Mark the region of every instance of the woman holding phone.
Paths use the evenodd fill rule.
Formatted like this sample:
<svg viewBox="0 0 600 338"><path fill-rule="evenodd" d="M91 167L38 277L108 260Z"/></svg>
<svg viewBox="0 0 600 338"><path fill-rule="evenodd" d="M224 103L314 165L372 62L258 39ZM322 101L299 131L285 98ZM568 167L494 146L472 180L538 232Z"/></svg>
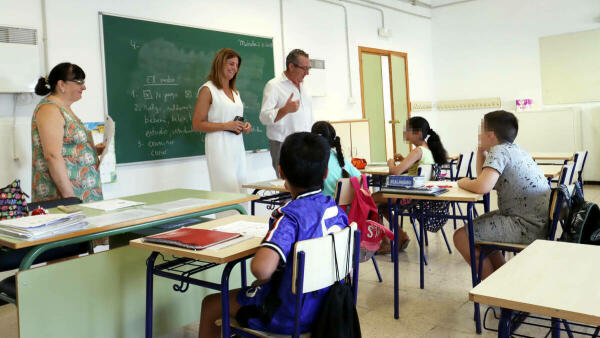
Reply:
<svg viewBox="0 0 600 338"><path fill-rule="evenodd" d="M241 65L241 58L233 49L225 48L217 52L213 60L210 72L205 83L199 90L192 121L192 126L194 130L206 132L205 145L205 150L211 186L212 191L239 192L246 179L246 162L245 151L242 134L251 132L252 128L250 123L243 121L243 104L235 85L238 72Z"/></svg>

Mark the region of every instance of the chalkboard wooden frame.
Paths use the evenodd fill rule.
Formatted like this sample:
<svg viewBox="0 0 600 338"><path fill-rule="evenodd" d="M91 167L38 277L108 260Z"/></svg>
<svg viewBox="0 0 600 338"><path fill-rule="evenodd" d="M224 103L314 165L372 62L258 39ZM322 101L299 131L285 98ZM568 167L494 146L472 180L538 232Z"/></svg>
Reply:
<svg viewBox="0 0 600 338"><path fill-rule="evenodd" d="M129 130L119 125L119 117L109 111L111 107L111 96L109 87L111 81L109 71L107 67L106 34L103 20L108 17L117 20L131 20L142 25L149 24L165 25L170 29L185 29L198 30L198 34L217 34L230 35L230 39L241 36L240 43L243 38L247 38L253 41L262 39L264 43L262 47L266 50L262 52L264 56L262 72L262 78L251 83L252 90L259 88L260 92L250 94L254 101L262 99L262 90L267 81L275 76L273 37L254 35L249 35L237 32L219 30L219 31L203 27L160 21L144 18L133 17L104 12L98 12L99 18L99 25L103 83L104 105L104 111L116 120L116 128L115 143L117 155L117 162L118 166L160 161L170 161L200 157L204 157L204 145L203 141L204 135L199 136L203 140L196 144L194 153L187 153L182 156L156 156L152 158L140 158L135 156L136 153L144 155L147 147L138 152L124 151L127 147L119 146L119 144L132 144L120 136L119 130ZM232 48L242 55L242 64L238 85L245 107L244 116L253 123L254 131L249 135L243 135L247 152L263 151L268 148L268 141L265 128L259 121L258 116L260 109L260 102L253 102L253 109L249 111L240 83L244 75L244 69L249 67L243 53L244 47L238 47L225 45L220 47L228 47ZM196 79L194 91L204 82L204 76ZM191 106L192 112L195 101L196 92L194 92ZM207 74L209 70L210 64L205 69ZM205 134L196 132L193 134ZM122 152L120 157L118 151ZM128 154L123 157L124 152ZM190 140L185 140L188 144ZM191 120L189 123L191 129ZM258 86L255 82L259 82Z"/></svg>

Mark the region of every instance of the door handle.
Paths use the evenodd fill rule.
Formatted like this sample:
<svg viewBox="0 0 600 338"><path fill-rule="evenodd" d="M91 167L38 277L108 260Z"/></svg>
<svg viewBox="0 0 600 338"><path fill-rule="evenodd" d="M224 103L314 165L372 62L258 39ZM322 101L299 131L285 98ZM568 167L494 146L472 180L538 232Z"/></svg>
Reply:
<svg viewBox="0 0 600 338"><path fill-rule="evenodd" d="M391 120L387 122L390 124L397 124L402 122L398 120L397 120Z"/></svg>

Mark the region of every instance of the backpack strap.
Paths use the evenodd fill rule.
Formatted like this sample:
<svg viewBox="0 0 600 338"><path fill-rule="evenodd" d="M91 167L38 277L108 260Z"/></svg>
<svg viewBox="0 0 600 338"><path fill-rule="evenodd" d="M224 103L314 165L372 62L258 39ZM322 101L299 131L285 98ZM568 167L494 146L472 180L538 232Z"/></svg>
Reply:
<svg viewBox="0 0 600 338"><path fill-rule="evenodd" d="M366 175L362 174L361 176L362 184L362 188L366 190L368 190L367 177Z"/></svg>
<svg viewBox="0 0 600 338"><path fill-rule="evenodd" d="M334 235L335 234L331 233L328 235L331 236L332 241L333 245L334 260L336 275L336 280L338 281L340 280L339 273L337 257L336 247Z"/></svg>
<svg viewBox="0 0 600 338"><path fill-rule="evenodd" d="M361 189L359 181L358 182L358 177L350 177L350 181L355 190L355 192L357 192Z"/></svg>

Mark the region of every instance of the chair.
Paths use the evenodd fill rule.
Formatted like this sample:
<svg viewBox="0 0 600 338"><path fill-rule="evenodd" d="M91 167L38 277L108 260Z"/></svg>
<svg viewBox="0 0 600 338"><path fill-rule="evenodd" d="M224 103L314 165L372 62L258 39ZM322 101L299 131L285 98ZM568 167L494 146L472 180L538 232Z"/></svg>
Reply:
<svg viewBox="0 0 600 338"><path fill-rule="evenodd" d="M354 200L355 193L354 188L351 183L349 178L343 178L337 181L335 199L336 203L340 206L344 206L349 207ZM374 256L372 256L371 259L378 277L379 282L383 282L383 280L378 267L377 262ZM362 184L361 178L359 178L360 183Z"/></svg>
<svg viewBox="0 0 600 338"><path fill-rule="evenodd" d="M481 282L481 272L484 260L496 251L501 250L503 253L507 251L516 254L526 248L527 244L518 244L498 242L480 241L474 244L480 248L478 264L476 272L476 283ZM568 216L561 214L561 206L567 197L562 194L560 189L552 189L551 200L548 213L548 234L546 238L552 241L555 237L558 223ZM561 176L565 178L568 177L567 168L565 167ZM480 319L477 314L475 319L478 323ZM487 310L484 316L484 323L487 314ZM475 311L478 315L478 310Z"/></svg>
<svg viewBox="0 0 600 338"><path fill-rule="evenodd" d="M571 183L573 180L574 174L577 173L577 177L576 178L579 183L580 181L582 188L583 186L583 179L582 177L585 163L587 159L588 151L580 151L582 152L577 152L574 156L574 168L572 173L571 174Z"/></svg>
<svg viewBox="0 0 600 338"><path fill-rule="evenodd" d="M422 165L418 167L418 176L424 176L427 181L435 179L433 165ZM452 252L444 230L442 225L442 228L440 228L448 250L451 255ZM420 243L417 229L413 219L411 216L411 223L415 232L416 237L418 242ZM428 238L427 231L424 231L424 235L425 245L428 246ZM451 203L449 202L437 202L440 203Z"/></svg>
<svg viewBox="0 0 600 338"><path fill-rule="evenodd" d="M92 242L85 242L83 243L73 244L62 247L49 250L41 254L33 263L36 264L77 256L84 253L93 253L93 246ZM0 271L6 271L13 270L18 268L22 260L32 248L23 248L14 250L4 250L0 249ZM9 303L16 304L16 279L14 274L0 281L0 306ZM81 199L74 198L70 198L31 203L28 205L35 210L40 207L45 208L52 208L61 205L72 205L81 203Z"/></svg>
<svg viewBox="0 0 600 338"><path fill-rule="evenodd" d="M293 256L293 276L292 293L296 295L296 302L295 321L293 337L309 337L307 333L300 335L299 329L302 299L307 294L333 285L337 280L336 275L332 241L330 236L323 237L300 241L295 244ZM337 265L342 280L351 273L352 279L352 289L355 305L356 303L359 263L360 235L355 222L343 230L333 234L336 246ZM241 327L232 319L231 324L231 332L245 336L256 337L276 337L281 336ZM347 264L346 257L351 257L353 263ZM219 320L216 325L221 325ZM347 245L350 239L350 246Z"/></svg>

